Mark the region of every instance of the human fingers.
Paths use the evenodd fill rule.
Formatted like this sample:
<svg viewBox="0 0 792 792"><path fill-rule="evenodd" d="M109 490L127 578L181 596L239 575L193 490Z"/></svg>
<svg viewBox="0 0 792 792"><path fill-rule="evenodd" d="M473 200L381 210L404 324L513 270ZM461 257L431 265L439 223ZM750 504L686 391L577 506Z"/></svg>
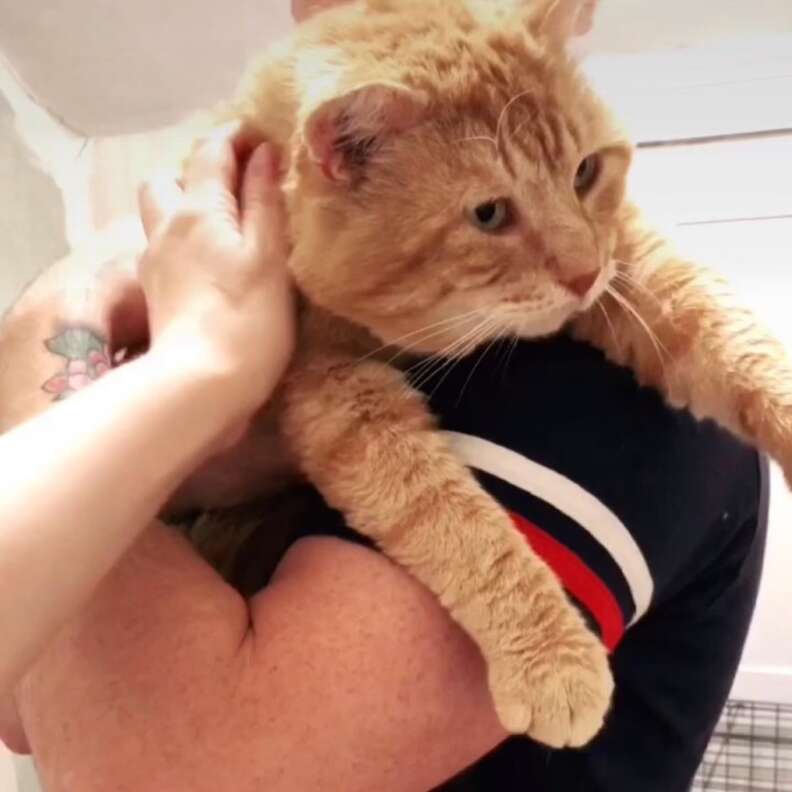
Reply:
<svg viewBox="0 0 792 792"><path fill-rule="evenodd" d="M183 193L181 188L175 180L163 175L154 177L140 186L138 194L138 199L140 214L146 236L150 240L155 231L177 211L183 199Z"/></svg>

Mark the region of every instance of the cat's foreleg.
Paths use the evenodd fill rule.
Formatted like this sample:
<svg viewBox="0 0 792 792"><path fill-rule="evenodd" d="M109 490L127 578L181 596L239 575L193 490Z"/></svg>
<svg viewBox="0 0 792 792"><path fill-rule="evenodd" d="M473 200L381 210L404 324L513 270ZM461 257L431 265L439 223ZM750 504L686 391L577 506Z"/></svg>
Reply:
<svg viewBox="0 0 792 792"><path fill-rule="evenodd" d="M616 251L620 269L610 291L593 310L574 324L573 334L598 346L614 361L632 368L641 383L659 389L673 406L689 408L698 418L710 418L770 454L783 466L788 481L792 482L792 364L782 344L765 329L752 312L741 306L724 282L713 273L678 256L672 246L634 217L623 233Z"/></svg>
<svg viewBox="0 0 792 792"><path fill-rule="evenodd" d="M429 588L479 646L488 665L489 681L496 709L505 727L553 746L579 746L589 741L600 729L611 699L612 681L605 650L567 599L551 570L532 551L503 509L480 488L469 470L452 455L435 426L421 396L409 388L399 371L379 363L317 357L298 366L286 387L284 433L304 472L332 506L342 511L352 528L375 540L381 549Z"/></svg>

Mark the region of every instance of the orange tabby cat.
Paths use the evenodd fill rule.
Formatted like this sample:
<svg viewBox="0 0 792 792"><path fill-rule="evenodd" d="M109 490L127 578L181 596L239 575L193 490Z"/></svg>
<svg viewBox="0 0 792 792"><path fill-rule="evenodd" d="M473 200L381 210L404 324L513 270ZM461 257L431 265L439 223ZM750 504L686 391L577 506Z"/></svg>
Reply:
<svg viewBox="0 0 792 792"><path fill-rule="evenodd" d="M300 469L355 528L423 582L478 644L488 664L490 686L497 711L505 727L555 746L583 744L600 730L613 687L605 651L570 603L553 575L516 531L507 515L454 456L418 395L391 361L394 349L448 357L461 356L497 336L538 337L568 327L664 393L671 403L716 420L767 450L792 472L792 372L780 346L729 300L717 279L675 256L624 198L631 147L565 52L580 0L360 0L349 6L321 13L254 67L231 111L281 146L287 157L287 184L294 249L290 267L307 302L300 353L283 389L278 420L288 448Z"/></svg>

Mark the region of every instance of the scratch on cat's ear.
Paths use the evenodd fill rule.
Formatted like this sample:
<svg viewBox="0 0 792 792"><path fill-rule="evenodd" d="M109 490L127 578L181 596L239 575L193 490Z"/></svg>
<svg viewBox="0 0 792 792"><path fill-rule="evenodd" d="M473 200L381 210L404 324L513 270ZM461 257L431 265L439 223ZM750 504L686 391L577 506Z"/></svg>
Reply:
<svg viewBox="0 0 792 792"><path fill-rule="evenodd" d="M429 99L421 92L390 82L372 82L357 87L342 95L324 102L308 114L303 126L303 138L311 160L319 166L327 178L333 181L351 181L355 171L364 165L368 156L390 136L406 131L419 123L426 111Z"/></svg>

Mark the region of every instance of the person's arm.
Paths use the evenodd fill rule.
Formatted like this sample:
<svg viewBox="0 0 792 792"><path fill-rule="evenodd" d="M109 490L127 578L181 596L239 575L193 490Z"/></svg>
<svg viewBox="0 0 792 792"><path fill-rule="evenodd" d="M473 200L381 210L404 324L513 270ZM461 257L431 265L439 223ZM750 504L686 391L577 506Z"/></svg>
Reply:
<svg viewBox="0 0 792 792"><path fill-rule="evenodd" d="M161 508L172 491L268 398L288 360L293 332L281 234L283 219L272 152L262 147L252 158L242 190L243 214L239 215L234 191L238 173L232 139L222 135L200 147L188 165L183 192L174 182L144 196L144 220L152 242L140 268L153 340L152 349L136 361L108 373L88 389L82 389L109 367L109 353L100 330L86 324L64 325L49 339L37 334L45 315L29 312L29 325L12 315L1 349L6 383L17 360L29 380L37 366L24 366L25 353L45 342L46 351L62 359L58 369L38 385L39 397L28 406L35 414L45 393L60 398L60 403L0 437L0 467L4 477L0 498L0 634L4 635L0 663L0 694L8 690L59 626L83 603L93 588ZM17 410L27 391L11 387L9 411Z"/></svg>
<svg viewBox="0 0 792 792"><path fill-rule="evenodd" d="M221 580L182 539L161 527L152 528L104 582L89 606L50 649L19 690L20 709L45 787L52 792L103 790L187 789L193 792L326 790L330 792L425 792L465 768L504 739L488 693L485 668L477 649L425 589L381 556L365 548L328 538L303 539L287 555L270 586L248 604Z"/></svg>
<svg viewBox="0 0 792 792"><path fill-rule="evenodd" d="M4 647L0 656L0 689L5 690L13 683L52 633L82 602L137 534L159 511L171 493L229 427L225 416L214 408L234 385L233 378L209 361L184 363L172 351L154 351L114 372L94 385L0 438L0 465L3 481L0 499L0 624Z"/></svg>
<svg viewBox="0 0 792 792"><path fill-rule="evenodd" d="M119 350L127 345L145 341L147 333L145 299L136 276L136 258L145 247L145 237L139 220L130 218L103 231L39 275L2 317L0 324L0 434L46 410L67 390L101 376L110 362L108 347ZM66 329L78 329L88 342L67 357L54 351L67 340ZM68 375L81 373L88 376L70 379Z"/></svg>

